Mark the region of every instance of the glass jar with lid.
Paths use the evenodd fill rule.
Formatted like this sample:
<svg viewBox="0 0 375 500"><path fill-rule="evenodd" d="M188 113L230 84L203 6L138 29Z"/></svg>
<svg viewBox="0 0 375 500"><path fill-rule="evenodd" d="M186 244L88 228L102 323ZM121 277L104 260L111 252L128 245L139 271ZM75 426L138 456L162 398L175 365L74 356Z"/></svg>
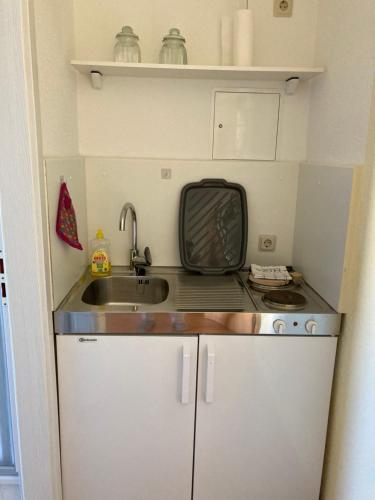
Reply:
<svg viewBox="0 0 375 500"><path fill-rule="evenodd" d="M187 52L185 46L186 40L181 34L179 29L175 28L171 28L168 33L163 39L163 43L159 58L159 62L162 64L187 64Z"/></svg>
<svg viewBox="0 0 375 500"><path fill-rule="evenodd" d="M140 47L138 42L139 38L133 31L132 27L128 26L124 26L121 31L121 32L116 35L116 39L117 41L114 48L114 58L116 62L137 63L141 62L141 54Z"/></svg>

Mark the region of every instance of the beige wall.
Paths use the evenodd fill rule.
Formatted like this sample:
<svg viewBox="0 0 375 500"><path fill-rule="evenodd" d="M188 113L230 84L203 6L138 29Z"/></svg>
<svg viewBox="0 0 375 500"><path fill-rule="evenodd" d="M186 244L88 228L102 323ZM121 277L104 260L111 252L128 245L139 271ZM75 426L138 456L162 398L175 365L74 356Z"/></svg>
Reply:
<svg viewBox="0 0 375 500"><path fill-rule="evenodd" d="M210 151L210 135L211 91L221 82L196 82L107 79L102 93L93 91L86 77L78 78L68 62L72 59L111 60L115 35L124 23L133 24L140 34L144 61L157 61L162 36L171 25L179 25L186 35L191 63L216 65L219 61L219 38L220 16L245 6L245 0L140 0L136 2L112 0L50 0L33 0L34 9L41 120L44 157L76 156L79 150L82 155L187 158L208 158ZM250 0L249 5L255 12L255 64L285 66L311 65L313 61L318 0L296 3L293 18L273 18L272 1L265 7L263 0ZM282 125L279 159L295 160L305 158L305 139L308 102L308 85L304 85L298 95L286 100L285 121ZM79 133L77 129L77 100L79 108ZM225 82L225 86L239 86L236 82Z"/></svg>
<svg viewBox="0 0 375 500"><path fill-rule="evenodd" d="M273 82L229 82L206 80L187 80L105 77L103 90L99 91L92 88L89 79L84 75L78 75L78 103L80 152L83 156L149 158L192 159L208 159L212 158L211 127L212 100L214 89L251 88L280 88L280 84ZM280 117L277 157L280 160L300 160L306 157L306 134L309 100L309 82L303 83L294 96L283 96Z"/></svg>
<svg viewBox="0 0 375 500"><path fill-rule="evenodd" d="M245 82L123 78L105 78L103 91L93 90L87 76L78 75L78 105L80 154L87 156L156 158L207 159L211 158L211 102L214 88L251 87L255 88L264 87L264 83ZM232 13L236 8L245 6L245 0L140 0L136 2L112 0L74 0L76 59L92 60L112 60L115 35L123 24L131 24L140 36L144 62L157 62L163 34L173 25L178 25L186 35L190 62L196 64L219 64L219 37L220 15ZM254 64L274 66L311 66L314 58L315 33L318 1L296 2L293 18L273 18L272 1L250 0L248 5L254 9L255 25ZM281 114L278 160L300 160L306 157L306 136L309 99L309 83L301 85L297 95L285 97Z"/></svg>
<svg viewBox="0 0 375 500"><path fill-rule="evenodd" d="M137 211L139 249L150 246L152 252L154 265L181 265L178 246L178 216L180 191L185 184L207 178L222 178L242 184L247 189L249 220L249 240L247 258L247 263L256 262L267 264L274 262L291 263L296 199L297 193L298 163L210 161L136 160L92 158L86 160L88 224L89 239L93 237L100 226L111 241L113 261L116 265L128 264L129 260L128 250L131 246L130 229L123 233L118 230L118 224L121 208L125 202L133 202ZM258 234L276 234L278 238L276 252L258 252ZM172 170L172 180L161 180L160 169L167 167Z"/></svg>
<svg viewBox="0 0 375 500"><path fill-rule="evenodd" d="M320 0L317 34L315 64L327 67L326 75L312 81L307 152L307 158L310 163L331 163L362 164L365 157L370 104L375 65L375 11L374 0Z"/></svg>
<svg viewBox="0 0 375 500"><path fill-rule="evenodd" d="M30 9L31 3L27 0L5 0L0 3L0 58L5 77L1 79L0 102L1 115L0 126L0 190L2 229L6 270L11 360L14 373L17 421L14 427L19 439L19 471L21 476L24 498L28 500L57 500L61 497L58 443L58 426L53 344L52 319L48 311L48 300L46 288L46 268L43 254L45 249L44 224L41 212L40 167L41 162L34 90L35 81L33 72L32 43ZM7 500L13 496L15 487L9 485L1 490L0 497Z"/></svg>
<svg viewBox="0 0 375 500"><path fill-rule="evenodd" d="M35 29L36 58L38 78L42 132L43 156L77 156L78 150L76 75L69 63L70 59L74 58L75 48L73 17L73 0L33 0Z"/></svg>
<svg viewBox="0 0 375 500"><path fill-rule="evenodd" d="M76 156L79 151L83 155L133 157L210 158L210 121L212 88L220 86L220 82L177 82L169 80L107 79L103 92L92 91L87 78L80 76L77 83L76 74L68 62L72 59L111 60L115 35L123 24L132 24L140 35L144 61L157 61L162 36L171 25L179 25L187 37L190 62L198 64L217 64L219 60L219 37L220 17L246 5L244 0L140 0L136 2L113 0L50 0L33 0L35 13L35 26L43 147L44 157ZM293 18L273 18L272 1L266 7L263 0L249 0L249 7L255 11L255 64L273 66L307 66L313 63L318 0L296 3ZM304 159L308 103L308 85L304 85L296 97L286 99L278 159L295 160ZM79 133L77 129L77 100L79 108ZM236 82L225 82L225 86L239 86Z"/></svg>
<svg viewBox="0 0 375 500"><path fill-rule="evenodd" d="M327 455L323 499L328 500L368 500L375 497L375 483L374 479L375 461L375 432L374 428L375 416L375 303L373 287L375 276L375 140L375 92L371 116L371 125L365 173L363 215L359 235L362 244L357 258L358 266L356 270L360 280L353 279L354 298L350 312L346 317L343 334L340 340L339 356L336 371L330 428L330 437Z"/></svg>
<svg viewBox="0 0 375 500"><path fill-rule="evenodd" d="M134 1L104 0L74 0L76 51L77 58L92 60L111 60L115 34L119 31L122 25L131 24L140 37L143 58L143 62L157 62L162 38L170 27L176 26L181 29L187 40L189 60L192 64L219 64L219 37L220 15L231 14L236 8L245 8L246 0L141 0ZM249 0L249 7L254 10L255 30L254 64L274 66L303 66L312 64L314 52L316 20L318 0L295 2L294 14L292 18L274 18L272 1L256 0Z"/></svg>
<svg viewBox="0 0 375 500"><path fill-rule="evenodd" d="M88 264L86 188L84 158L61 158L59 159L48 159L44 161L48 210L48 222L52 284L52 306L55 311L72 286L83 274ZM71 247L61 240L56 233L56 217L61 181L62 176L68 186L69 193L73 201L77 224L78 237L83 249L82 251Z"/></svg>
<svg viewBox="0 0 375 500"><path fill-rule="evenodd" d="M342 335L339 341L338 357L333 394L331 417L322 496L323 500L368 500L375 497L374 469L375 465L375 435L372 428L375 417L375 375L373 362L375 355L374 335L375 321L375 304L372 284L375 274L372 259L375 254L374 226L375 206L371 197L375 191L372 176L375 161L374 153L368 152L366 170L362 196L357 197L360 203L356 245L357 257L351 261L350 310L345 318ZM312 82L307 151L308 161L312 164L361 164L365 162L368 130L375 65L375 12L373 0L320 0L317 32L316 63L327 66L327 72L323 77ZM370 133L370 143L375 143L375 132ZM362 280L358 286L358 275Z"/></svg>

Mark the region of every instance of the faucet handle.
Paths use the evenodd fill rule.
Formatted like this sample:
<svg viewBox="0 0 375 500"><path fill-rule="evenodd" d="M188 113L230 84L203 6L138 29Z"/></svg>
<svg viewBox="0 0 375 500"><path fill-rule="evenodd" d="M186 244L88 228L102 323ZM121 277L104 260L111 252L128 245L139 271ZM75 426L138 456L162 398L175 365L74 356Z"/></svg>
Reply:
<svg viewBox="0 0 375 500"><path fill-rule="evenodd" d="M150 248L146 247L144 251L144 256L134 255L133 254L132 261L135 266L151 266L152 262L152 258Z"/></svg>
<svg viewBox="0 0 375 500"><path fill-rule="evenodd" d="M152 264L152 257L151 252L149 246L145 247L144 253L146 264L146 265L151 266Z"/></svg>

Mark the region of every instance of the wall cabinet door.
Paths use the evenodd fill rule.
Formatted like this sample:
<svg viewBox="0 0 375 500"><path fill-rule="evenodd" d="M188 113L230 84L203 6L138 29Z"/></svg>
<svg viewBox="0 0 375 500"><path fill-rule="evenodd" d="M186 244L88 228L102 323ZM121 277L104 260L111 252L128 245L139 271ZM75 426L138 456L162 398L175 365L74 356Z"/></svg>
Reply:
<svg viewBox="0 0 375 500"><path fill-rule="evenodd" d="M191 500L194 429L197 338L106 336L91 337L57 336L57 344L63 486L64 500Z"/></svg>
<svg viewBox="0 0 375 500"><path fill-rule="evenodd" d="M318 500L319 494L336 345L336 339L330 338L237 336L237 337L202 336L200 340L197 403L194 492L194 500Z"/></svg>
<svg viewBox="0 0 375 500"><path fill-rule="evenodd" d="M280 94L276 93L250 92L232 91L233 92L218 91L215 93L213 159L275 160L276 156L280 101Z"/></svg>

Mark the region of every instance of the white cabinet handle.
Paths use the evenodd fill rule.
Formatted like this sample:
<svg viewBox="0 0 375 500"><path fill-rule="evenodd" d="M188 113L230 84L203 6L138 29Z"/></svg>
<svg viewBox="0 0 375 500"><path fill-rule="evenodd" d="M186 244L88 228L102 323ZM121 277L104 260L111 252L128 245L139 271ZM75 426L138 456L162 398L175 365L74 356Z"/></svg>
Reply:
<svg viewBox="0 0 375 500"><path fill-rule="evenodd" d="M190 380L190 364L191 366L190 360L191 358L189 348L185 345L183 345L182 350L182 367L181 390L181 404L189 404Z"/></svg>
<svg viewBox="0 0 375 500"><path fill-rule="evenodd" d="M206 384L205 399L206 403L213 403L214 399L214 383L215 361L215 354L214 349L211 345L207 344L207 349L206 354L207 356L206 361Z"/></svg>

